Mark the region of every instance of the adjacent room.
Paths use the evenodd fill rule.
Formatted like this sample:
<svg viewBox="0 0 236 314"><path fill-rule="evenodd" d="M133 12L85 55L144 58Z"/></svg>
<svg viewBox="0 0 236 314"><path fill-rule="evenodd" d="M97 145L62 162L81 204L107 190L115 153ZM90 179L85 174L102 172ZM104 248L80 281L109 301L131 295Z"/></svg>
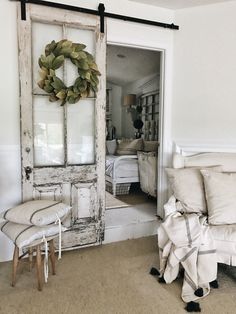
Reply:
<svg viewBox="0 0 236 314"><path fill-rule="evenodd" d="M140 228L145 225L142 236L154 235L157 227L157 175L159 136L159 120L161 116L160 91L160 80L161 52L138 48L113 45L107 45L107 74L106 97L106 210L105 217L106 221L105 242L124 240L131 237L140 237ZM131 227L133 235L129 234Z"/></svg>

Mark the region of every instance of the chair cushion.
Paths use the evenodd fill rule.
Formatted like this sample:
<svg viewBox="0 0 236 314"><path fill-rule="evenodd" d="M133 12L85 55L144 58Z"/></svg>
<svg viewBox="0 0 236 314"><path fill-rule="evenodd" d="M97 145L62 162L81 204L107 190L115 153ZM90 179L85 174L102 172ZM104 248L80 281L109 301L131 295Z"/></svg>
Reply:
<svg viewBox="0 0 236 314"><path fill-rule="evenodd" d="M206 213L207 209L206 205L204 189L203 180L200 170L201 169L196 167L194 168L180 168L182 169L167 168L166 170L170 184L172 190L176 199L180 201L186 212L199 212ZM210 168L214 171L221 171L221 166L218 166Z"/></svg>
<svg viewBox="0 0 236 314"><path fill-rule="evenodd" d="M215 225L234 224L236 223L236 173L218 173L208 170L201 170L202 175L203 173L206 196L208 211L208 220L209 224Z"/></svg>
<svg viewBox="0 0 236 314"><path fill-rule="evenodd" d="M55 224L43 227L33 226L35 225L29 225L19 224L7 221L6 222L2 222L0 225L0 230L9 238L20 248L24 247L29 245L36 240L44 238L43 237L43 236L48 237L53 236L59 234L59 226ZM66 231L66 228L62 226L62 231Z"/></svg>
<svg viewBox="0 0 236 314"><path fill-rule="evenodd" d="M1 215L3 219L16 223L28 225L44 226L55 222L59 217L62 221L69 214L71 207L68 205L61 202L54 201L48 200L32 200L34 201L29 201L9 209L2 213Z"/></svg>

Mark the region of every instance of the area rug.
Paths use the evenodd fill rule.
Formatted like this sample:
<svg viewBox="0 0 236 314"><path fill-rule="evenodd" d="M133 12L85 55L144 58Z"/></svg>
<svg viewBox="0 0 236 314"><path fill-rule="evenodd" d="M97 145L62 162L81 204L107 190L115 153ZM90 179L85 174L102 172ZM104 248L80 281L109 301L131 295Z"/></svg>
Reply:
<svg viewBox="0 0 236 314"><path fill-rule="evenodd" d="M125 207L129 207L130 205L120 200L116 197L115 197L110 193L106 191L106 211L107 209L118 208Z"/></svg>

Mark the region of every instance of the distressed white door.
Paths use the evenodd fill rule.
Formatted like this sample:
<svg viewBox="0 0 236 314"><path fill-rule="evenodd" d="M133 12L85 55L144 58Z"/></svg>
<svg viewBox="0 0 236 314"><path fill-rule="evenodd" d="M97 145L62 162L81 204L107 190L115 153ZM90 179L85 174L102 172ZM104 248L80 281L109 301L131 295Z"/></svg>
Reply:
<svg viewBox="0 0 236 314"><path fill-rule="evenodd" d="M101 243L104 234L105 162L105 35L100 33L100 24L99 17L57 9L28 4L27 9L26 21L21 21L19 9L18 20L20 91L21 117L22 180L22 195L23 201L34 199L49 199L60 200L72 206L72 211L67 223L69 227L62 237L62 248L67 249L87 245L93 245ZM45 46L53 40L58 41L62 39L67 39L73 42L86 44L85 50L94 56L100 72L98 91L96 95L79 101L75 104L67 104L61 107L59 102L49 103L48 95L37 86L39 79L39 73L38 59L44 52ZM63 68L58 69L56 73L64 82L67 86L72 85L78 74L76 67L66 58Z"/></svg>

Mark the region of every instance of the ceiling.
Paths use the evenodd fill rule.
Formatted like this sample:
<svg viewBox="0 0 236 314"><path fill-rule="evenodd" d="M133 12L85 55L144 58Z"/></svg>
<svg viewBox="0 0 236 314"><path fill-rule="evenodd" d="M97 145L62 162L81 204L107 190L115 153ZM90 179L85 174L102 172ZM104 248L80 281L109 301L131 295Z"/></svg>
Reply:
<svg viewBox="0 0 236 314"><path fill-rule="evenodd" d="M174 9L172 10L180 9L197 6L212 4L216 3L232 1L233 0L167 0L130 0L128 1L143 3L143 4L152 5L169 9Z"/></svg>
<svg viewBox="0 0 236 314"><path fill-rule="evenodd" d="M134 48L118 46L108 45L107 48L107 80L112 83L117 85L124 86L141 78L154 74L159 73L160 67L160 52ZM117 57L120 55L122 57Z"/></svg>

